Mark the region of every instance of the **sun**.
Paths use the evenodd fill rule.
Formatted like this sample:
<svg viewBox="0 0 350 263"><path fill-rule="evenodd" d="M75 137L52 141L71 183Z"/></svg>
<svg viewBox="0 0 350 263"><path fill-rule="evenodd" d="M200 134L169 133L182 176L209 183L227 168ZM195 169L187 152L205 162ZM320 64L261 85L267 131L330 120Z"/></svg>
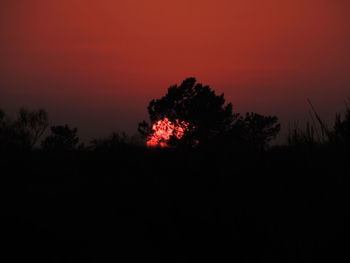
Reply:
<svg viewBox="0 0 350 263"><path fill-rule="evenodd" d="M152 133L149 137L147 141L147 146L152 147L169 147L168 143L171 138L174 137L177 139L181 139L184 135L189 129L189 123L184 121L175 120L175 122L171 122L167 117L163 119L156 122L152 125Z"/></svg>

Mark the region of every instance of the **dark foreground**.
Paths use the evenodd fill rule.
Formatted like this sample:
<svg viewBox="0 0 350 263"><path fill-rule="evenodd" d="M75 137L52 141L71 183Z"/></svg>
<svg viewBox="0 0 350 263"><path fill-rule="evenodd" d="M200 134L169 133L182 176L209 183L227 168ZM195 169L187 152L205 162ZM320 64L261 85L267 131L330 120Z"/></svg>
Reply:
<svg viewBox="0 0 350 263"><path fill-rule="evenodd" d="M26 154L7 154L1 157L2 229L4 256L8 256L7 262L182 262L274 262L349 262L349 243L347 234L349 202L349 156L346 151L320 146L308 149L276 148L266 153L249 152L234 153L209 151L188 153L172 151L148 151L140 148L120 149L114 152L43 153L39 151Z"/></svg>

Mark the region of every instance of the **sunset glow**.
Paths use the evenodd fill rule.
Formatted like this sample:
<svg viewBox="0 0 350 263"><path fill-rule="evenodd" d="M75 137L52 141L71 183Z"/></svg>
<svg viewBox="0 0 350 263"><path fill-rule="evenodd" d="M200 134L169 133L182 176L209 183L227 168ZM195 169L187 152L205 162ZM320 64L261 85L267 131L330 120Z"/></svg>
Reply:
<svg viewBox="0 0 350 263"><path fill-rule="evenodd" d="M13 112L23 104L30 108L43 107L49 112L53 122L67 122L73 126L78 127L82 138L86 140L107 134L112 130L121 130L135 134L138 121L146 118L145 107L149 101L160 96L170 86L180 82L187 77L196 77L198 81L210 85L218 94L225 93L226 101L232 102L238 112L254 111L266 114L277 114L285 128L295 120L302 121L309 108L305 98L310 98L324 119L332 120L335 112L342 112L343 98L349 96L350 76L350 0L249 0L181 0L175 1L153 0L20 0L0 0L0 88L1 108Z"/></svg>
<svg viewBox="0 0 350 263"><path fill-rule="evenodd" d="M189 123L182 121L176 120L175 123L171 122L168 118L164 118L164 119L158 121L152 125L152 130L153 132L149 138L147 142L147 146L152 147L160 146L161 147L169 147L168 143L171 138L174 137L177 139L181 139L189 128Z"/></svg>

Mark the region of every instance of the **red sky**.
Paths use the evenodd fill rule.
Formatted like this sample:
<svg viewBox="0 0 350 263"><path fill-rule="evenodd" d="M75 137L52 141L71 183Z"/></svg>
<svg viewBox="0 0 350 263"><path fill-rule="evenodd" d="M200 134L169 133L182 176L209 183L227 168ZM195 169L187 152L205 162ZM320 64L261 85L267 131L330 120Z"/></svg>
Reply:
<svg viewBox="0 0 350 263"><path fill-rule="evenodd" d="M77 126L84 138L106 135L113 130L134 132L138 122L146 118L146 107L150 99L163 96L169 86L191 76L195 77L204 84L208 84L219 93L224 92L227 100L233 103L238 112L254 111L264 114L276 114L283 123L307 118L309 109L305 99L309 97L324 118L333 117L335 112L343 109L344 102L350 90L350 2L346 0L181 0L174 1L152 0L1 0L0 5L0 108L12 112L23 104L32 108L43 107L48 110L53 123Z"/></svg>

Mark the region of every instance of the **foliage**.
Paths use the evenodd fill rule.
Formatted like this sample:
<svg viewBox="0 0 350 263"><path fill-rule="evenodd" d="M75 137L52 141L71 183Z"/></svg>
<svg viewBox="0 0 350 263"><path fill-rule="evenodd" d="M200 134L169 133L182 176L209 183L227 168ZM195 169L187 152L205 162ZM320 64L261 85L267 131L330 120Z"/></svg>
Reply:
<svg viewBox="0 0 350 263"><path fill-rule="evenodd" d="M182 82L179 86L176 85L169 87L167 94L161 98L152 100L148 106L148 111L151 123L166 118L175 123L177 120L186 122L190 124L189 131L182 139L193 145L197 141L203 143L230 130L232 124L237 119L238 115L233 113L231 103L225 104L224 94L218 95L208 86L204 86L200 83L196 83L196 78L188 78ZM143 137L149 136L151 131L150 125L145 121L139 124L139 130Z"/></svg>
<svg viewBox="0 0 350 263"><path fill-rule="evenodd" d="M0 111L0 148L4 150L8 149L15 150L30 150L35 146L46 130L49 124L47 112L42 109L35 111L31 111L25 108L21 108L19 111L15 120L13 120L7 116L3 111Z"/></svg>
<svg viewBox="0 0 350 263"><path fill-rule="evenodd" d="M224 137L226 144L240 141L258 148L265 148L270 141L275 138L280 130L277 117L273 116L265 116L255 113L247 113L244 118L238 114L233 112L233 107L231 103L226 104L224 94L218 95L208 86L204 86L200 83L196 83L196 78L188 78L182 82L180 86L175 85L170 87L165 96L159 99L151 100L148 106L148 111L151 124L155 123L166 118L172 122L183 121L189 124L188 129L182 138L177 138L174 135L168 143L179 144L179 141L191 146L195 145L199 142L200 145L214 145L218 146ZM151 125L144 121L139 124L139 131L144 138L148 138L152 133Z"/></svg>
<svg viewBox="0 0 350 263"><path fill-rule="evenodd" d="M65 126L52 126L51 129L51 134L42 142L42 146L43 150L48 151L71 151L75 149L79 141L79 137L77 135L77 128L71 128L67 125L63 125Z"/></svg>
<svg viewBox="0 0 350 263"><path fill-rule="evenodd" d="M336 143L344 144L345 145L350 146L350 107L347 103L345 113L343 117L343 119L341 114L337 114L336 117L334 127L334 136L333 136Z"/></svg>
<svg viewBox="0 0 350 263"><path fill-rule="evenodd" d="M241 137L250 145L261 149L265 149L270 141L276 137L279 132L281 127L276 116L265 116L255 113L246 113L245 117L240 119L236 124L241 130Z"/></svg>
<svg viewBox="0 0 350 263"><path fill-rule="evenodd" d="M25 108L20 108L17 119L15 123L15 128L19 136L21 136L28 140L29 145L32 147L37 143L39 139L44 133L49 125L48 116L46 111L42 109L35 111L31 111Z"/></svg>
<svg viewBox="0 0 350 263"><path fill-rule="evenodd" d="M106 138L104 138L96 139L92 140L90 144L92 149L96 151L113 151L127 148L130 146L136 146L140 144L139 140L140 139L135 136L128 136L125 132L119 133L114 131L111 135Z"/></svg>
<svg viewBox="0 0 350 263"><path fill-rule="evenodd" d="M347 103L344 113L342 114L337 113L335 119L333 129L328 128L326 123L317 112L315 108L312 104L310 100L307 100L311 108L311 117L312 123L308 122L306 123L306 127L303 129L299 128L297 123L294 128L289 130L287 137L287 142L288 146L296 147L300 147L318 145L332 145L337 147L342 146L340 147L346 146L347 148L350 144L350 110L349 103Z"/></svg>
<svg viewBox="0 0 350 263"><path fill-rule="evenodd" d="M303 130L299 128L297 124L295 124L293 128L289 128L289 130L287 136L287 144L290 146L294 146L292 147L303 145L314 145L315 143L319 143L319 142L315 136L315 130L314 126L311 125L309 121L306 124L306 128Z"/></svg>

